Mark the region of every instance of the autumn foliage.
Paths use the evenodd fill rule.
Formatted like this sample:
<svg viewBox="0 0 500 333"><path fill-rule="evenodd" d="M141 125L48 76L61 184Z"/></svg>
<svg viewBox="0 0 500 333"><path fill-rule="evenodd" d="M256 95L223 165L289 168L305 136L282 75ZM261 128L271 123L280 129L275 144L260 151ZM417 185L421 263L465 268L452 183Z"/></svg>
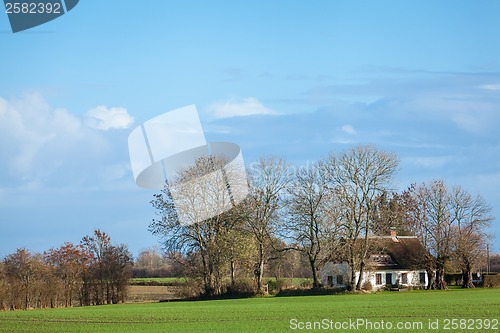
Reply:
<svg viewBox="0 0 500 333"><path fill-rule="evenodd" d="M32 253L26 249L20 249L4 258L0 265L0 310L7 310L54 307L62 307L107 304L123 302L126 295L126 287L132 264L132 257L125 245L116 246L111 244L110 237L100 230L95 230L93 235L85 236L79 244L65 243L58 248L53 248L43 253Z"/></svg>

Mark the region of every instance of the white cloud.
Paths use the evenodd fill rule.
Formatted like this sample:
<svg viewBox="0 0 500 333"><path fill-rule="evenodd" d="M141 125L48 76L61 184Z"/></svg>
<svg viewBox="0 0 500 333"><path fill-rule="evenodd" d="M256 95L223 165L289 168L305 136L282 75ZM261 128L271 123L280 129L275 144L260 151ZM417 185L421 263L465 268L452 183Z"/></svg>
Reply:
<svg viewBox="0 0 500 333"><path fill-rule="evenodd" d="M345 125L341 127L341 130L348 134L349 134L353 135L357 133L353 126L351 125Z"/></svg>
<svg viewBox="0 0 500 333"><path fill-rule="evenodd" d="M128 156L122 156L118 154L115 145L126 145L125 133L119 132L112 136L106 135L102 132L83 125L82 118L77 116L62 108L55 108L48 104L41 95L35 93L8 100L0 98L0 187L10 188L29 185L33 187L53 186L58 187L78 186L96 183L103 185L103 178L113 181L119 177L123 177L123 171L118 172L115 168L110 171L108 166L123 163L128 163ZM114 172L114 177L108 176ZM113 142L115 137L117 141Z"/></svg>
<svg viewBox="0 0 500 333"><path fill-rule="evenodd" d="M86 113L86 122L89 126L93 128L102 130L117 129L125 129L130 127L134 123L134 118L130 116L125 108L117 107L113 107L109 108L101 105L94 108L90 110Z"/></svg>
<svg viewBox="0 0 500 333"><path fill-rule="evenodd" d="M487 90L499 91L500 89L500 84L488 84L480 86L480 88Z"/></svg>
<svg viewBox="0 0 500 333"><path fill-rule="evenodd" d="M277 112L264 106L258 99L251 97L245 98L239 101L234 98L230 98L229 100L225 101L221 101L215 102L208 106L207 112L217 119L228 118L243 116L258 115L277 115Z"/></svg>
<svg viewBox="0 0 500 333"><path fill-rule="evenodd" d="M2 153L0 157L7 159L5 164L20 174L24 174L31 169L37 159L41 157L46 151L48 147L58 146L62 149L76 139L81 135L81 120L63 109L52 109L39 94L30 94L22 97L22 98L9 101L0 98L0 146L2 146ZM56 163L56 159L51 162Z"/></svg>

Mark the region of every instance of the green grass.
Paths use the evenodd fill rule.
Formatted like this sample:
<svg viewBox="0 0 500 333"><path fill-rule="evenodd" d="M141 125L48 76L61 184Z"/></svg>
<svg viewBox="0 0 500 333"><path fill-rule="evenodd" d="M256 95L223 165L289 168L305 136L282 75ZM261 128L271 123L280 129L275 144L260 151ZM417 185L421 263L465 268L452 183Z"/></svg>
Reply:
<svg viewBox="0 0 500 333"><path fill-rule="evenodd" d="M290 319L301 321L319 321L326 318L334 321L345 321L363 318L372 322L391 321L395 326L397 322L423 322L423 329L407 330L403 332L429 332L428 325L429 320L440 320L440 329L431 332L493 332L498 330L443 330L444 319L500 319L500 289L474 289L472 290L386 292L372 294L352 294L325 296L291 297L267 297L246 299L188 302L157 303L151 304L127 304L76 308L5 312L0 312L0 332L49 332L53 333L62 332L269 332L290 331ZM357 330L347 330L353 332L371 332L361 328Z"/></svg>

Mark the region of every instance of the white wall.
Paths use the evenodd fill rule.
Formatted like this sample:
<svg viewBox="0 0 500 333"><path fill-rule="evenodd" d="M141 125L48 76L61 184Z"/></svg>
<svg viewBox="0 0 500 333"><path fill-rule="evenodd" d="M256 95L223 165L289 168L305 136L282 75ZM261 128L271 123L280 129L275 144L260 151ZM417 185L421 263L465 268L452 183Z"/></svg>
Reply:
<svg viewBox="0 0 500 333"><path fill-rule="evenodd" d="M324 286L328 286L328 276L333 276L333 285L330 287L344 287L350 282L350 278L351 272L349 265L347 263L335 264L331 262L326 263L321 272L321 281ZM337 276L342 274L343 278L343 283L338 285L337 280Z"/></svg>
<svg viewBox="0 0 500 333"><path fill-rule="evenodd" d="M383 270L379 271L367 271L363 272L363 284L369 281L371 284L374 290L379 289L385 286L387 282L386 279L386 273L392 273L392 284L396 284L397 281L399 285L411 287L420 287L425 288L428 283L427 275L425 270L410 271L408 270ZM344 287L349 284L351 271L347 263L337 264L329 262L323 268L321 272L321 281L323 285L328 286L328 276L331 276L333 281L331 287ZM425 273L425 282L422 286L420 282L420 273ZM343 275L343 283L338 285L337 281L337 275ZM381 274L381 284L376 284L376 273ZM407 284L402 284L402 274L407 273ZM356 281L359 277L359 272L356 272Z"/></svg>

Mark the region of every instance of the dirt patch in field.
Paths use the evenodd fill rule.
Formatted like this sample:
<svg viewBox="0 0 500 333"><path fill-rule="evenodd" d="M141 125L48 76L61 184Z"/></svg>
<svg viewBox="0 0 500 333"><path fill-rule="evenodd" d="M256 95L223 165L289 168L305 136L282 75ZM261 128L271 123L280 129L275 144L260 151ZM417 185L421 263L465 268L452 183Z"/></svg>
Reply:
<svg viewBox="0 0 500 333"><path fill-rule="evenodd" d="M132 285L128 287L128 296L126 302L129 303L137 303L156 302L169 300L180 299L175 294L179 287L175 286L142 286Z"/></svg>

